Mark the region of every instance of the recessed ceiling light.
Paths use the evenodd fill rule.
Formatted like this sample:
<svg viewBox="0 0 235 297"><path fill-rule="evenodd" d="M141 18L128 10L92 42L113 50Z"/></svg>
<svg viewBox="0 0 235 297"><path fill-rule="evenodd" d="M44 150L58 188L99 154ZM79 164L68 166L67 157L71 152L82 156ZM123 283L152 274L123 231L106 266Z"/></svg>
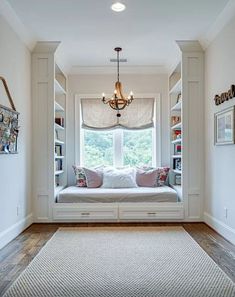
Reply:
<svg viewBox="0 0 235 297"><path fill-rule="evenodd" d="M115 2L117 3L112 4L111 9L116 12L120 12L125 10L126 8L127 7L123 4L119 2Z"/></svg>

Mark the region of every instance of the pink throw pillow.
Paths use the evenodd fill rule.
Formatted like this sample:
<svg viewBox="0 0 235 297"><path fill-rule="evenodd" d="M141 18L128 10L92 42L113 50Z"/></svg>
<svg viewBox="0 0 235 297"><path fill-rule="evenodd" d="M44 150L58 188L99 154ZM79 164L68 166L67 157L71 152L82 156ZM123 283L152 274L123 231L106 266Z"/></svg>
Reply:
<svg viewBox="0 0 235 297"><path fill-rule="evenodd" d="M156 184L156 182L158 174L158 170L156 169L149 170L147 171L139 169L137 169L136 174L136 181L138 185L138 186L143 187L154 187Z"/></svg>
<svg viewBox="0 0 235 297"><path fill-rule="evenodd" d="M170 168L168 167L158 167L157 169L158 173L157 178L157 186L164 186L166 182Z"/></svg>
<svg viewBox="0 0 235 297"><path fill-rule="evenodd" d="M86 168L83 168L84 172L85 172L87 187L90 188L97 188L101 186L102 184L103 178L103 174L102 172L98 170L94 170Z"/></svg>

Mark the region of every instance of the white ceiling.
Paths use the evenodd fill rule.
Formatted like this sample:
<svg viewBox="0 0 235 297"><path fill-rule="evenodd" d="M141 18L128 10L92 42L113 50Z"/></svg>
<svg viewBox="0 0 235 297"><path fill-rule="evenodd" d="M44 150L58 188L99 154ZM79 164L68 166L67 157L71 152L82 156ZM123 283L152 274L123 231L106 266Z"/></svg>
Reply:
<svg viewBox="0 0 235 297"><path fill-rule="evenodd" d="M71 70L81 67L81 69L93 69L90 67L110 66L109 58L115 58L114 47L119 46L123 47L122 57L128 59L127 66L151 66L159 69L172 66L176 61L178 50L174 40L187 40L202 39L209 30L227 4L228 0L121 0L127 7L123 13L116 13L110 10L111 5L116 0L7 0L19 18L30 32L35 40L61 41L58 54L62 64Z"/></svg>

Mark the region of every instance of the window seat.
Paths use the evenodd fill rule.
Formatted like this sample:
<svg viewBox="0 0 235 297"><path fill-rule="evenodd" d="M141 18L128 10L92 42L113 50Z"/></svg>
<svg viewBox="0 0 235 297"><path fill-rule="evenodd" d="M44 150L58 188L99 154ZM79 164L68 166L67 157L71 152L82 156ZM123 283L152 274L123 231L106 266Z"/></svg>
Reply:
<svg viewBox="0 0 235 297"><path fill-rule="evenodd" d="M150 188L152 187L125 188L114 189L108 188L85 188L73 186L66 188L60 192L57 198L57 203L120 203L134 203L163 202L178 202L177 193L174 189L167 186Z"/></svg>
<svg viewBox="0 0 235 297"><path fill-rule="evenodd" d="M178 200L177 193L175 190L167 186L151 188L140 187L136 188L111 189L105 188L82 188L72 186L64 189L57 196L57 201L53 205L53 221L66 222L146 222L169 221L181 221L184 217L184 208L183 203Z"/></svg>

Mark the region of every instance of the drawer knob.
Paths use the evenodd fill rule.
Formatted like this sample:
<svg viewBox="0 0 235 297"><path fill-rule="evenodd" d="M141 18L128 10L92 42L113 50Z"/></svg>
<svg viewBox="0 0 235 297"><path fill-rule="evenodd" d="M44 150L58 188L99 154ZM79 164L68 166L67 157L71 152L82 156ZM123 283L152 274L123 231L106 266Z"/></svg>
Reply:
<svg viewBox="0 0 235 297"><path fill-rule="evenodd" d="M81 214L81 215L88 216L91 214L88 212L84 212L82 213Z"/></svg>
<svg viewBox="0 0 235 297"><path fill-rule="evenodd" d="M149 212L146 214L151 215L156 215L156 212Z"/></svg>

